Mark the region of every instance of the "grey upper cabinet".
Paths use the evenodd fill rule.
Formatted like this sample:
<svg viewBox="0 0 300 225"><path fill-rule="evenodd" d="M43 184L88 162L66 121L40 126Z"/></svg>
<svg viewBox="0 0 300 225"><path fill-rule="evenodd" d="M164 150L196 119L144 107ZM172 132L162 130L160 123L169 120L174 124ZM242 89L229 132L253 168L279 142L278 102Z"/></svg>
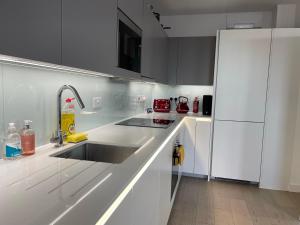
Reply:
<svg viewBox="0 0 300 225"><path fill-rule="evenodd" d="M149 78L161 83L167 83L167 65L168 43L168 39L165 33L160 24L154 16L146 4L145 3L144 10L143 24L142 29L143 29L142 50L142 58L141 73L143 77Z"/></svg>
<svg viewBox="0 0 300 225"><path fill-rule="evenodd" d="M62 24L63 29L62 36L62 64L64 65L105 73L114 73L117 62L117 0L92 0L88 1L82 0L62 0L63 4L62 13L63 17Z"/></svg>
<svg viewBox="0 0 300 225"><path fill-rule="evenodd" d="M168 41L168 51L167 66L168 80L168 84L172 85L176 85L177 79L177 74L178 56L178 50L179 38L169 38Z"/></svg>
<svg viewBox="0 0 300 225"><path fill-rule="evenodd" d="M144 7L143 18L143 23L142 28L143 32L142 39L142 50L141 69L141 73L142 77L146 77L152 79L154 79L153 73L154 75L155 71L155 64L154 60L155 54L155 49L153 48L155 40L155 22L156 22L154 17L147 5L145 3Z"/></svg>
<svg viewBox="0 0 300 225"><path fill-rule="evenodd" d="M143 23L143 0L118 0L118 7L134 22L137 26L142 27Z"/></svg>
<svg viewBox="0 0 300 225"><path fill-rule="evenodd" d="M0 54L2 54L24 58L59 64L61 61L61 0L28 0L24 1L16 0L2 0L0 3L0 27L1 31L0 40Z"/></svg>
<svg viewBox="0 0 300 225"><path fill-rule="evenodd" d="M189 37L187 38L180 38L172 40L175 43L169 43L170 46L169 51L169 55L174 54L173 58L169 58L168 73L169 81L172 80L174 81L174 75L176 78L176 85L213 85L214 66L215 54L216 37ZM177 46L177 50L173 49Z"/></svg>
<svg viewBox="0 0 300 225"><path fill-rule="evenodd" d="M155 81L156 81L160 83L167 83L168 81L167 66L168 46L168 39L164 31L159 23L157 21L155 28L155 33L156 35L154 41L154 62L155 66L154 77Z"/></svg>

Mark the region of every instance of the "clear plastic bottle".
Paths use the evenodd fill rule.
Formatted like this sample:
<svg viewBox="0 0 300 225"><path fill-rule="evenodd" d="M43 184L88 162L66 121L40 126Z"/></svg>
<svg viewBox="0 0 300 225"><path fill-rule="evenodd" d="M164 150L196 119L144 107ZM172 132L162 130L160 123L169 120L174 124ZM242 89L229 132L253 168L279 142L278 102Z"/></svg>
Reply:
<svg viewBox="0 0 300 225"><path fill-rule="evenodd" d="M30 123L33 121L28 120L24 120L24 127L21 134L21 139L22 155L31 155L35 153L35 134L34 130L30 128Z"/></svg>
<svg viewBox="0 0 300 225"><path fill-rule="evenodd" d="M14 159L20 156L21 155L20 136L16 128L15 123L9 123L5 147L5 159Z"/></svg>

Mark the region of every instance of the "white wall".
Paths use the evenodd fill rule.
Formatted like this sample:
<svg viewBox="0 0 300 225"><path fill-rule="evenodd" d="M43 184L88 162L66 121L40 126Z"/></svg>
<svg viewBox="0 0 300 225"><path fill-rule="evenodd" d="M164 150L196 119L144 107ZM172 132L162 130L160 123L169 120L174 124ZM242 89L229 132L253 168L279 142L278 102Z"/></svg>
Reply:
<svg viewBox="0 0 300 225"><path fill-rule="evenodd" d="M300 52L300 29L290 29L275 29L272 31L273 35L271 55L269 85L267 96L266 112L264 133L261 177L260 186L263 188L283 190L289 190L292 183L294 189L300 186L300 173L298 165L300 164L299 155L300 144L299 142L300 134L299 130L300 126L297 124L300 120L299 113L300 103L299 92L300 74L299 76L300 66L299 62Z"/></svg>
<svg viewBox="0 0 300 225"><path fill-rule="evenodd" d="M293 152L292 158L290 179L289 186L289 190L292 191L296 192L300 192L300 92L299 90L298 102L297 119L295 120L296 128L295 130Z"/></svg>
<svg viewBox="0 0 300 225"><path fill-rule="evenodd" d="M296 4L279 4L278 6L277 4L276 19L276 27L279 28L294 28L296 25Z"/></svg>
<svg viewBox="0 0 300 225"><path fill-rule="evenodd" d="M172 28L166 31L169 37L180 37L203 36L216 36L217 30L222 29L231 28L234 24L249 23L254 23L256 27L260 27L267 28L273 27L273 16L272 12L247 12L245 13L230 13L210 14L188 15L164 16L161 17L161 23L166 26L170 26Z"/></svg>

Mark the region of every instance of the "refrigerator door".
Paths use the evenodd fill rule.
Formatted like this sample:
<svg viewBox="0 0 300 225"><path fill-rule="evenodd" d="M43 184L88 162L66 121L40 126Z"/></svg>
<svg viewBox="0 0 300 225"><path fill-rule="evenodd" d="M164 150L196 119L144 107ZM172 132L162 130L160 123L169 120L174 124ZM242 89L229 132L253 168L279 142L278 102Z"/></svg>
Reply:
<svg viewBox="0 0 300 225"><path fill-rule="evenodd" d="M227 121L215 121L214 128L213 160L212 163L212 176L215 177L232 179L250 181L255 182L259 182L260 178L261 155L262 149L263 127L264 123L235 122Z"/></svg>
<svg viewBox="0 0 300 225"><path fill-rule="evenodd" d="M220 31L218 66L217 75L216 94L215 117L216 120L248 121L260 122L264 122L268 72L271 37L271 29L254 29L252 30L228 30Z"/></svg>

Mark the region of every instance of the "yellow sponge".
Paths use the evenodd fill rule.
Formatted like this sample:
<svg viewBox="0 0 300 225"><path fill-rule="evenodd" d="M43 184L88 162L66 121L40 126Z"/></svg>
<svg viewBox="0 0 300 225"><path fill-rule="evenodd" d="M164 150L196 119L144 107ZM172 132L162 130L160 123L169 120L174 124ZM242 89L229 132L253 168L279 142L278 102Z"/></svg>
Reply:
<svg viewBox="0 0 300 225"><path fill-rule="evenodd" d="M68 136L67 135L66 142L71 143L76 143L87 140L88 138L87 139L87 134L83 133L75 133L77 134L73 134Z"/></svg>

